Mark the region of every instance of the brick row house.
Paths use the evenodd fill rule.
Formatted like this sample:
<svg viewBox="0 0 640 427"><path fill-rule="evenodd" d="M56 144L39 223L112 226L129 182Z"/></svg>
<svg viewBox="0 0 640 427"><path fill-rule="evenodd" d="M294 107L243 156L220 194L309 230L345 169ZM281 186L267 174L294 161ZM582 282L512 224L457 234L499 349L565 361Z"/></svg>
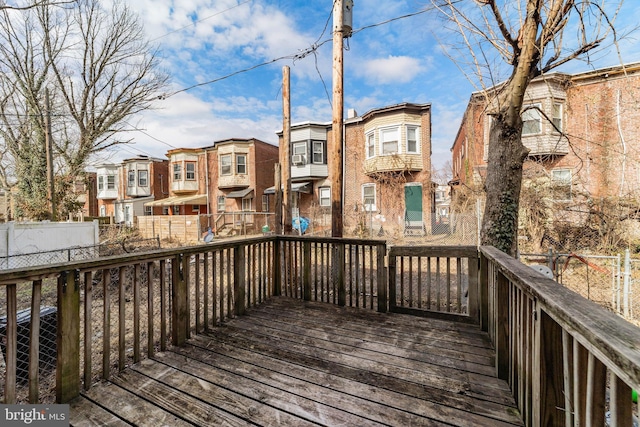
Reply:
<svg viewBox="0 0 640 427"><path fill-rule="evenodd" d="M170 175L168 197L160 200L146 202L145 207L156 209L161 207L164 215L140 218L140 228L144 235L156 235L180 238L187 241L198 240L209 228L220 235L229 235L242 230L261 228L266 218L259 218L255 213L266 213L270 212L265 191L274 181L274 166L278 159L278 147L254 138L246 139L233 138L214 142L212 146L201 148L177 148L167 152Z"/></svg>
<svg viewBox="0 0 640 427"><path fill-rule="evenodd" d="M372 110L359 117L352 109L344 123L344 170L343 184L344 235L379 236L384 234L399 236L430 233L433 204L433 189L431 181L431 104L403 103ZM308 122L291 126L291 174L294 216L299 212L301 216L309 218L315 227L314 232L331 229L331 192L335 191L327 154L333 150L333 144L330 124Z"/></svg>
<svg viewBox="0 0 640 427"><path fill-rule="evenodd" d="M112 217L115 223L133 226L135 222L135 217L145 215L162 214L162 208L158 207L154 209L144 206L147 202L166 197L168 193L169 178L168 173L168 162L165 160L144 156L126 159L119 164L103 164L96 167L98 215L102 217Z"/></svg>
<svg viewBox="0 0 640 427"><path fill-rule="evenodd" d="M530 150L525 165L523 186L538 191L539 200L548 201L554 208L551 212L553 219L560 219L574 223L584 221L594 200L616 197L622 199L636 199L640 191L640 144L638 126L640 115L638 91L640 87L640 62L573 74L553 73L538 77L531 82L526 92L522 116L523 120L522 142ZM472 94L452 148L453 180L454 193L460 194L466 188L481 190L486 171L491 109L490 91Z"/></svg>

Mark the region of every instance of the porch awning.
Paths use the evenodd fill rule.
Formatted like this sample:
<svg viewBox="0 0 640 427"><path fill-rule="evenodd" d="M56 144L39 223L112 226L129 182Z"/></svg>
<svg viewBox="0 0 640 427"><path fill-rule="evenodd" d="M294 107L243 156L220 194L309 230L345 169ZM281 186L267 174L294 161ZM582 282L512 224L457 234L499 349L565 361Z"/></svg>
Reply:
<svg viewBox="0 0 640 427"><path fill-rule="evenodd" d="M311 186L309 182L300 182L298 183L293 183L291 184L291 188L293 192L303 193L307 193L307 194L311 193ZM275 186L274 186L267 188L264 192L264 194L275 194Z"/></svg>
<svg viewBox="0 0 640 427"><path fill-rule="evenodd" d="M145 203L144 202L144 206L160 206L193 205L207 205L207 199L206 195L189 195L187 196L174 196L163 199L158 200Z"/></svg>
<svg viewBox="0 0 640 427"><path fill-rule="evenodd" d="M245 188L247 189L233 191L229 192L225 197L230 198L247 198L250 194L252 197L253 189L251 188Z"/></svg>

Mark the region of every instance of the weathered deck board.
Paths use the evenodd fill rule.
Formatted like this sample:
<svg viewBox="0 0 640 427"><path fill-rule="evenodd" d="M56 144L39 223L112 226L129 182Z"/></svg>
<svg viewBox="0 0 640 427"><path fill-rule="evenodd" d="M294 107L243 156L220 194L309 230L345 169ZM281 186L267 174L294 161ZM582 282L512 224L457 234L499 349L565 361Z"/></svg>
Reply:
<svg viewBox="0 0 640 427"><path fill-rule="evenodd" d="M97 385L71 405L71 425L118 425L118 420L138 425L342 425L505 426L522 425L517 409L505 383L494 378L492 364L493 358L487 337L472 326L395 314L384 314L317 303L308 303L286 298L273 298L261 306L205 334L193 337L185 347L171 349L124 371L110 382Z"/></svg>

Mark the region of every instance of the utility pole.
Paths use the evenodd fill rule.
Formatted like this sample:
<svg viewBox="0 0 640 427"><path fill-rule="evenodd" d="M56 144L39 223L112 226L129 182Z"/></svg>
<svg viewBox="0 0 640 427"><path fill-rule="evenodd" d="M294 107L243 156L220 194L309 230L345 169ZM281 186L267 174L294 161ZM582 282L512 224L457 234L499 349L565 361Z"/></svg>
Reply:
<svg viewBox="0 0 640 427"><path fill-rule="evenodd" d="M47 196L50 203L51 213L51 221L57 221L57 216L56 211L57 211L55 191L54 180L54 172L52 146L51 119L50 121L50 104L48 88L45 88L45 142L47 173Z"/></svg>
<svg viewBox="0 0 640 427"><path fill-rule="evenodd" d="M283 85L282 89L283 95L283 143L280 149L280 162L282 166L283 201L284 215L284 234L290 234L292 231L292 210L291 179L291 168L290 164L291 158L290 154L291 138L291 120L290 116L291 112L290 103L290 68L287 66L283 66Z"/></svg>
<svg viewBox="0 0 640 427"><path fill-rule="evenodd" d="M331 207L332 229L332 237L343 237L343 196L342 192L343 186L343 70L343 0L335 0L333 12L333 64L332 83L333 103L332 126L332 137L333 149L331 159L331 174L334 185L331 191Z"/></svg>

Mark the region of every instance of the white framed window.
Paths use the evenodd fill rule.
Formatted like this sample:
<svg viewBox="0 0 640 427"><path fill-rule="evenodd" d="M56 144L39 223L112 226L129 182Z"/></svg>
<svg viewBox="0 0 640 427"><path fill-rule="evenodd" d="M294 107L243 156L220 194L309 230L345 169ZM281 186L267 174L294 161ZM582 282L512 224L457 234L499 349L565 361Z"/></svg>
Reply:
<svg viewBox="0 0 640 427"><path fill-rule="evenodd" d="M246 174L247 172L247 156L243 154L241 155L236 155L236 174Z"/></svg>
<svg viewBox="0 0 640 427"><path fill-rule="evenodd" d="M252 209L252 198L243 198L242 201L242 211L251 211Z"/></svg>
<svg viewBox="0 0 640 427"><path fill-rule="evenodd" d="M225 196L218 196L217 199L217 209L220 213L221 212L225 211Z"/></svg>
<svg viewBox="0 0 640 427"><path fill-rule="evenodd" d="M153 213L152 210L153 209L152 206L145 206L144 209L144 215L147 216L152 216Z"/></svg>
<svg viewBox="0 0 640 427"><path fill-rule="evenodd" d="M197 174L195 172L196 166L195 162L186 162L185 165L185 170L186 180L188 180L192 181L196 179L195 175Z"/></svg>
<svg viewBox="0 0 640 427"><path fill-rule="evenodd" d="M382 155L386 155L397 154L399 151L399 128L386 128L380 130L381 150Z"/></svg>
<svg viewBox="0 0 640 427"><path fill-rule="evenodd" d="M330 207L331 205L331 191L330 187L320 187L319 190L319 205L325 207Z"/></svg>
<svg viewBox="0 0 640 427"><path fill-rule="evenodd" d="M366 156L367 158L371 158L375 156L376 155L375 144L375 132L371 132L366 135Z"/></svg>
<svg viewBox="0 0 640 427"><path fill-rule="evenodd" d="M173 166L173 180L176 181L181 181L182 179L182 167L181 163L174 163Z"/></svg>
<svg viewBox="0 0 640 427"><path fill-rule="evenodd" d="M313 141L312 144L313 152L313 156L312 160L314 164L324 164L324 143L321 141Z"/></svg>
<svg viewBox="0 0 640 427"><path fill-rule="evenodd" d="M107 190L111 190L115 189L115 175L111 175L107 176Z"/></svg>
<svg viewBox="0 0 640 427"><path fill-rule="evenodd" d="M362 187L362 203L366 211L376 211L376 188L375 184L363 184Z"/></svg>
<svg viewBox="0 0 640 427"><path fill-rule="evenodd" d="M168 215L169 213L169 207L166 206L162 208L162 214L164 215Z"/></svg>
<svg viewBox="0 0 640 427"><path fill-rule="evenodd" d="M201 212L200 211L200 205L192 205L191 208L192 212L197 213Z"/></svg>
<svg viewBox="0 0 640 427"><path fill-rule="evenodd" d="M419 128L416 126L406 126L406 153L415 154L419 153Z"/></svg>
<svg viewBox="0 0 640 427"><path fill-rule="evenodd" d="M551 132L559 132L557 131L563 132L563 105L560 103L554 103L552 113L552 120L554 127Z"/></svg>
<svg viewBox="0 0 640 427"><path fill-rule="evenodd" d="M522 114L523 127L522 128L522 134L523 136L540 134L542 130L541 121L541 111L540 113L541 105L539 104L530 104L532 105L525 106L525 110Z"/></svg>
<svg viewBox="0 0 640 427"><path fill-rule="evenodd" d="M180 213L180 206L178 205L173 205L175 206L172 206L174 216L175 215L179 215Z"/></svg>
<svg viewBox="0 0 640 427"><path fill-rule="evenodd" d="M101 205L100 208L100 215L101 217L105 217L106 215L106 207L105 205Z"/></svg>
<svg viewBox="0 0 640 427"><path fill-rule="evenodd" d="M102 191L104 188L104 176L98 176L98 191Z"/></svg>
<svg viewBox="0 0 640 427"><path fill-rule="evenodd" d="M228 154L226 155L222 155L220 158L220 174L223 175L231 175L232 170L231 167L231 156L232 155Z"/></svg>
<svg viewBox="0 0 640 427"><path fill-rule="evenodd" d="M128 187L134 187L136 182L136 175L135 170L129 170L128 173Z"/></svg>
<svg viewBox="0 0 640 427"><path fill-rule="evenodd" d="M570 169L555 169L551 171L552 196L554 200L571 200L572 196L572 174Z"/></svg>
<svg viewBox="0 0 640 427"><path fill-rule="evenodd" d="M141 187L147 187L148 185L148 171L146 170L139 170L138 173L138 186Z"/></svg>

